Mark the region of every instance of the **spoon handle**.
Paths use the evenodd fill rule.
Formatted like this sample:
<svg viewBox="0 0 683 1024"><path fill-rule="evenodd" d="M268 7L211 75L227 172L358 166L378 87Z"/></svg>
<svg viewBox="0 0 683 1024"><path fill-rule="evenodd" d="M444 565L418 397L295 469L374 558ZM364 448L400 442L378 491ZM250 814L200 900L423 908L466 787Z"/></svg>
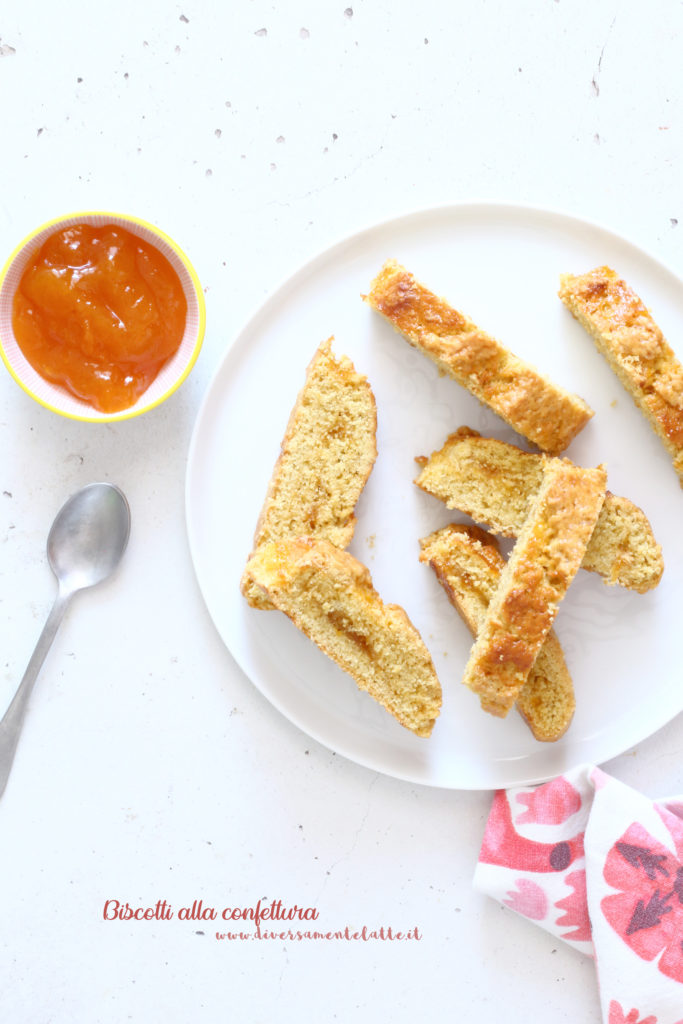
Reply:
<svg viewBox="0 0 683 1024"><path fill-rule="evenodd" d="M17 691L0 723L0 796L2 796L8 780L19 739L29 698L40 669L51 646L72 594L60 591L51 610Z"/></svg>

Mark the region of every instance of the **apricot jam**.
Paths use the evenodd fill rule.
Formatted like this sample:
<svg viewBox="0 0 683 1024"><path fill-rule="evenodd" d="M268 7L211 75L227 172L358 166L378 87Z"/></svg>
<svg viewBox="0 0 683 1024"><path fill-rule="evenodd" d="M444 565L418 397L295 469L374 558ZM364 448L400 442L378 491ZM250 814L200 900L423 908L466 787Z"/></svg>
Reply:
<svg viewBox="0 0 683 1024"><path fill-rule="evenodd" d="M166 360L177 351L184 333L188 306L179 277L165 257L156 248L120 226L111 224L101 227L79 223L51 234L26 266L13 301L13 328L16 341L30 364L44 378L68 390L103 413L117 412L131 407L155 379Z"/></svg>

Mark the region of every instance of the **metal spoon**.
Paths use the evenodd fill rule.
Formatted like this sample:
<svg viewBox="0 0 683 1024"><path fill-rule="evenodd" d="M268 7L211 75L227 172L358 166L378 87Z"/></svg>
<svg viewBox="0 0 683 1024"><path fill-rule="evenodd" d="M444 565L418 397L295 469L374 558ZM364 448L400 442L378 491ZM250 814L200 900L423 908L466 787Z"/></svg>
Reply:
<svg viewBox="0 0 683 1024"><path fill-rule="evenodd" d="M74 494L59 511L50 530L47 543L48 560L58 582L58 594L18 689L0 724L0 797L4 791L10 772L32 688L71 599L77 591L94 586L109 577L117 566L126 548L130 530L130 511L125 496L116 486L106 483L93 483Z"/></svg>

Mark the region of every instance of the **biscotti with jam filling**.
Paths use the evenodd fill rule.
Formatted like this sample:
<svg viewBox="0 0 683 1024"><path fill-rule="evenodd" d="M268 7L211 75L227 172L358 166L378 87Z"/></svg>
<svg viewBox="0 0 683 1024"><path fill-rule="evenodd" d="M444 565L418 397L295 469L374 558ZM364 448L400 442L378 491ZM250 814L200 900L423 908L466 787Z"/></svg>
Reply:
<svg viewBox="0 0 683 1024"><path fill-rule="evenodd" d="M298 628L405 727L422 738L430 735L441 708L442 691L431 657L419 633L400 606L384 603L374 587L369 570L351 555L322 539L300 538L260 545L245 568L251 585L261 592L271 606L285 613Z"/></svg>
<svg viewBox="0 0 683 1024"><path fill-rule="evenodd" d="M521 530L542 480L542 457L496 439L482 437L465 426L448 437L442 448L428 458L418 457L421 470L415 481L421 489L443 501L448 507L465 513L497 534L515 538ZM581 568L599 573L607 584L617 584L644 594L659 584L664 566L661 547L655 539L651 525L643 511L628 499L608 492L587 548Z"/></svg>
<svg viewBox="0 0 683 1024"><path fill-rule="evenodd" d="M683 487L683 367L644 303L628 284L611 268L602 266L582 275L562 274L559 296L576 319L592 337L596 345L670 454L680 482Z"/></svg>
<svg viewBox="0 0 683 1024"><path fill-rule="evenodd" d="M290 416L253 539L253 550L267 542L306 535L324 538L344 549L352 540L356 519L354 510L377 456L376 435L377 420L375 399L366 377L358 373L347 357L333 355L330 338L319 346L308 368L305 381ZM243 579L241 592L254 607L267 608L268 602Z"/></svg>
<svg viewBox="0 0 683 1024"><path fill-rule="evenodd" d="M452 523L421 540L420 560L433 569L448 598L475 638L482 627L488 607L499 584L506 563L494 538L478 527ZM516 707L536 739L542 742L555 742L565 734L572 720L576 705L573 683L557 635L551 630L539 652L526 682L518 694Z"/></svg>
<svg viewBox="0 0 683 1024"><path fill-rule="evenodd" d="M514 704L550 631L562 601L582 561L605 497L606 473L603 467L584 469L565 459L544 457L542 481L488 608L464 672L463 683L479 696L483 710L504 717Z"/></svg>
<svg viewBox="0 0 683 1024"><path fill-rule="evenodd" d="M583 400L553 383L534 367L520 359L466 316L430 291L396 261L388 260L372 283L365 301L380 314L412 345L433 361L442 373L449 375L522 435L549 454L560 455L594 414Z"/></svg>

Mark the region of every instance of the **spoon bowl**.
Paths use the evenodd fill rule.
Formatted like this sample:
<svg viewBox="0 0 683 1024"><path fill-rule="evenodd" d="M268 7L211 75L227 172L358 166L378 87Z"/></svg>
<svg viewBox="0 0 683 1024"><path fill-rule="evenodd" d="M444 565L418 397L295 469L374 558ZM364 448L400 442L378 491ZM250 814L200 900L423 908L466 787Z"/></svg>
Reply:
<svg viewBox="0 0 683 1024"><path fill-rule="evenodd" d="M57 515L50 530L47 543L47 554L49 563L61 586L75 592L95 585L109 577L118 564L127 544L130 530L130 514L125 496L116 486L106 483L93 483L83 488L70 498Z"/></svg>
<svg viewBox="0 0 683 1024"><path fill-rule="evenodd" d="M109 577L118 565L127 545L130 531L130 511L126 498L118 487L108 483L92 483L70 497L58 513L49 532L47 544L48 561L58 581L58 594L18 689L0 724L0 797L4 791L11 769L31 691L71 598L77 591L94 586Z"/></svg>

